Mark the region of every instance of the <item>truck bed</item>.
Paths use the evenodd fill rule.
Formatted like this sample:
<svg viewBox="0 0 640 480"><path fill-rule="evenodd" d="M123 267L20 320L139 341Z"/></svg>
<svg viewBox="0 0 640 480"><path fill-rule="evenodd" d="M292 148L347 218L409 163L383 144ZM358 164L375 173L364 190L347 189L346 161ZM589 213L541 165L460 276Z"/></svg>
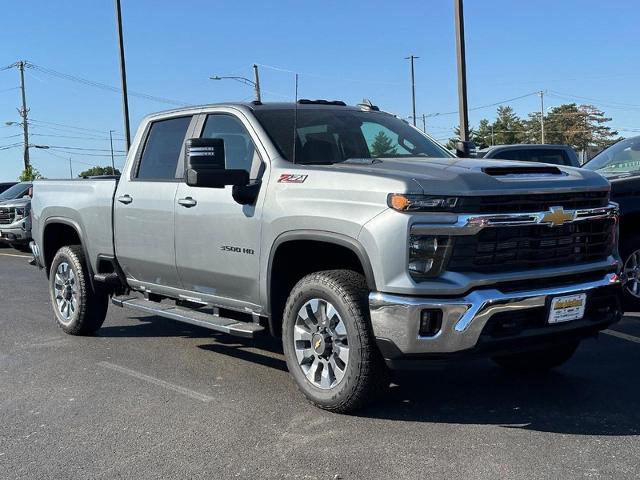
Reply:
<svg viewBox="0 0 640 480"><path fill-rule="evenodd" d="M113 208L113 199L117 182L115 177L109 178L61 180L40 180L34 182L32 206L33 226L32 236L36 243L42 244L42 234L48 222L57 219L61 220L65 223L76 226L76 230L83 233L87 237L82 239L90 261L95 272L97 258L98 254L114 255L112 222Z"/></svg>

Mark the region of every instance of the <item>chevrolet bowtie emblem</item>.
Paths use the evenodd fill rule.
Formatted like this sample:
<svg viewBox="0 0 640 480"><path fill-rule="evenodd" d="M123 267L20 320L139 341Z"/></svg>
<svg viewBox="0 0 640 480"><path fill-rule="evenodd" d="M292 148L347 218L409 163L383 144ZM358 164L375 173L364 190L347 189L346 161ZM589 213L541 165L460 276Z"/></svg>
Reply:
<svg viewBox="0 0 640 480"><path fill-rule="evenodd" d="M561 207L550 207L550 211L545 213L541 218L540 223L545 223L551 226L559 226L567 222L574 220L575 216L575 211L566 211Z"/></svg>

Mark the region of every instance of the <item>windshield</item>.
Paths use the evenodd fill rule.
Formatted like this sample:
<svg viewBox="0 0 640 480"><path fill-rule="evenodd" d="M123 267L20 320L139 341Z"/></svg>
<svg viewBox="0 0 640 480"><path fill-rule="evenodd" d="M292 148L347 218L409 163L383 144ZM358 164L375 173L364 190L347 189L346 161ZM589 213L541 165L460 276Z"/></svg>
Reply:
<svg viewBox="0 0 640 480"><path fill-rule="evenodd" d="M619 142L601 152L585 165L584 168L605 173L631 173L640 171L640 137L633 137Z"/></svg>
<svg viewBox="0 0 640 480"><path fill-rule="evenodd" d="M405 122L389 114L373 111L361 111L338 107L336 108L300 108L297 113L296 132L295 163L306 164L331 164L357 158L392 158L415 157L452 158L451 154L435 142ZM254 113L285 159L291 161L293 157L293 129L295 108L278 109L258 108Z"/></svg>
<svg viewBox="0 0 640 480"><path fill-rule="evenodd" d="M23 197L28 194L28 191L32 184L26 183L19 183L0 193L0 201L6 200L10 200Z"/></svg>

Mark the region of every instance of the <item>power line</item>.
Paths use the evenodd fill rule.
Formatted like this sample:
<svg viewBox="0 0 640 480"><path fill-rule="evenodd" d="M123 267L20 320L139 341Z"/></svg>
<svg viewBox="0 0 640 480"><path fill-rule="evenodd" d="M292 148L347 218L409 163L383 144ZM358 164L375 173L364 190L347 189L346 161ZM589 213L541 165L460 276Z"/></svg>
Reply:
<svg viewBox="0 0 640 480"><path fill-rule="evenodd" d="M31 63L26 63L27 67L48 75L87 86L89 86L116 93L121 93L121 89L113 86L74 75L61 72L45 67ZM164 97L160 97L147 94L141 92L129 91L128 95L144 99L176 106L186 106L190 105L186 102L175 100Z"/></svg>
<svg viewBox="0 0 640 480"><path fill-rule="evenodd" d="M525 98L536 95L539 95L539 91L537 91L516 97L511 98L489 104L482 105L470 108L469 107L469 111L473 111L492 107L501 105L510 102ZM458 111L452 111L448 112L439 112L435 113L427 114L427 117L432 117L449 115L453 115L459 113Z"/></svg>
<svg viewBox="0 0 640 480"><path fill-rule="evenodd" d="M84 127L80 127L66 124L56 123L57 122L44 121L36 119L31 118L31 122L41 123L44 124L53 125L61 127L66 127L72 129L80 130L84 131L93 132L104 134L106 130L93 129Z"/></svg>

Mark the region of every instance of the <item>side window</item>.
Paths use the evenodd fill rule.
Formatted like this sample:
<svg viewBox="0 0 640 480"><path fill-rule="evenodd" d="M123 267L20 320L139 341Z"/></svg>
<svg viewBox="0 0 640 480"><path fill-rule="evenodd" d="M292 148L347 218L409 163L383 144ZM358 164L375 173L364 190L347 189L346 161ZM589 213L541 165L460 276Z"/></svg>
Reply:
<svg viewBox="0 0 640 480"><path fill-rule="evenodd" d="M537 162L553 164L560 165L571 165L566 155L562 150L542 149L537 150L532 150L532 160Z"/></svg>
<svg viewBox="0 0 640 480"><path fill-rule="evenodd" d="M510 149L503 151L499 152L491 158L498 159L510 160L523 161L529 161L531 160L530 156L526 150L521 150Z"/></svg>
<svg viewBox="0 0 640 480"><path fill-rule="evenodd" d="M225 154L226 165L228 169L235 169L246 170L250 175L251 181L259 178L262 173L262 163L259 155L249 134L242 123L236 118L227 114L212 114L207 116L202 135L202 138L220 138L224 140Z"/></svg>
<svg viewBox="0 0 640 480"><path fill-rule="evenodd" d="M192 118L189 116L157 121L152 123L148 134L138 169L136 178L143 180L174 180L180 153Z"/></svg>

